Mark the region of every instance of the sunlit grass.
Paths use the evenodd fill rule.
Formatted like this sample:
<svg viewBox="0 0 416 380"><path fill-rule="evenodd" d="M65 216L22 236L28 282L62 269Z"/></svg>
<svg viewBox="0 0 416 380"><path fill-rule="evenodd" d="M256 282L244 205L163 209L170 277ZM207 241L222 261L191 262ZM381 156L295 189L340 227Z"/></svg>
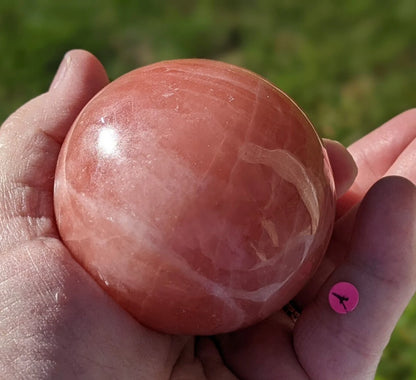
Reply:
<svg viewBox="0 0 416 380"><path fill-rule="evenodd" d="M388 380L392 379L409 380L416 380L416 302L416 298L415 296L397 325L390 342L384 353L378 372L376 380Z"/></svg>

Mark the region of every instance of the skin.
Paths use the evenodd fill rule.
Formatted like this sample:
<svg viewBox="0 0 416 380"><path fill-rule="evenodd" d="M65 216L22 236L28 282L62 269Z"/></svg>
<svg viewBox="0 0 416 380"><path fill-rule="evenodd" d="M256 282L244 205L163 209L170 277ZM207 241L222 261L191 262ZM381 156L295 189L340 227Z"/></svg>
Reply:
<svg viewBox="0 0 416 380"><path fill-rule="evenodd" d="M0 372L6 378L115 379L338 379L368 379L373 378L383 350L397 321L416 289L416 192L414 184L416 180L415 158L416 152L416 109L399 115L351 146L349 150L357 165L358 171L351 158L339 143L325 141L333 167L338 197L338 217L332 241L321 267L309 284L296 298L303 311L296 324L282 311L253 327L227 335L200 338L159 334L141 325L111 299L73 259L60 240L53 213L53 180L57 157L63 140L73 120L90 98L108 83L106 73L97 59L87 52L78 50L67 53L48 92L30 101L9 117L0 130ZM327 298L330 287L338 281L350 281L360 290L360 304L352 314L340 315L329 309Z"/></svg>

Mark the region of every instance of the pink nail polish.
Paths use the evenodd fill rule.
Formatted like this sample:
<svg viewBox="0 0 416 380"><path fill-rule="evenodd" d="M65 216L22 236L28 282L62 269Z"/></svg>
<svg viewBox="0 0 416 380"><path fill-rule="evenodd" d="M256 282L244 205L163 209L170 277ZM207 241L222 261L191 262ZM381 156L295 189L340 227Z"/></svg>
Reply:
<svg viewBox="0 0 416 380"><path fill-rule="evenodd" d="M329 303L332 309L337 313L342 314L346 314L353 311L357 306L359 302L359 292L355 286L348 282L339 282L332 287L329 293L328 297Z"/></svg>

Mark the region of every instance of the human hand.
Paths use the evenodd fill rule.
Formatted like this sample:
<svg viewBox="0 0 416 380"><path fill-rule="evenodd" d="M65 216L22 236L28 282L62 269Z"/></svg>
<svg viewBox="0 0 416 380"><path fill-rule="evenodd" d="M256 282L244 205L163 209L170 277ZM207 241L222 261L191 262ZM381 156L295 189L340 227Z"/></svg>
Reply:
<svg viewBox="0 0 416 380"><path fill-rule="evenodd" d="M60 240L54 217L53 202L54 173L61 144L72 122L89 99L108 83L107 75L99 62L86 51L73 51L67 54L49 91L29 102L8 118L0 130L0 374L3 379L39 379L48 378L71 379L168 379L178 357L190 339L186 337L173 337L153 332L141 326L112 300L73 259Z"/></svg>
<svg viewBox="0 0 416 380"><path fill-rule="evenodd" d="M0 248L0 371L6 378L167 379L241 379L365 378L373 373L381 352L396 321L415 288L415 263L413 234L415 227L415 189L408 182L397 178L386 179L374 187L365 199L357 216L351 210L339 221L327 257L346 257L345 262L334 270L325 260L322 267L331 269L317 272L316 283L325 283L317 298L308 289L297 297L304 310L296 325L281 311L258 325L239 332L212 338L198 338L160 334L142 326L112 300L73 259L60 240L53 214L53 178L60 146L72 122L86 102L108 82L104 69L94 57L84 51L71 51L61 65L61 78L54 81L49 92L27 103L8 119L0 130ZM360 289L361 303L354 313L342 317L330 310L325 301L328 292L325 287L341 278L354 283ZM339 194L350 182L353 170L338 144L327 143L334 170ZM364 166L358 159L360 171L353 188L340 200L353 199L359 203L365 192L360 175ZM351 250L347 253L353 223L356 227L353 233ZM392 143L392 150L399 155L400 147ZM375 275L370 262L375 259L377 264ZM374 183L381 176L374 175Z"/></svg>
<svg viewBox="0 0 416 380"><path fill-rule="evenodd" d="M345 194L338 192L340 198L337 203L338 218L331 241L324 259L315 275L294 300L304 309L296 323L290 323L283 312L278 312L271 318L251 328L218 338L219 345L224 359L233 370L248 379L370 379L374 377L381 355L400 316L416 289L416 150L416 108L400 114L354 144L349 149L358 167L358 174L353 184ZM346 315L337 314L328 306L328 297L331 287L341 281L347 281L355 285L360 293L360 304L354 312ZM347 189L351 177L344 172L349 162L343 162L337 143L326 142L327 148L339 189Z"/></svg>

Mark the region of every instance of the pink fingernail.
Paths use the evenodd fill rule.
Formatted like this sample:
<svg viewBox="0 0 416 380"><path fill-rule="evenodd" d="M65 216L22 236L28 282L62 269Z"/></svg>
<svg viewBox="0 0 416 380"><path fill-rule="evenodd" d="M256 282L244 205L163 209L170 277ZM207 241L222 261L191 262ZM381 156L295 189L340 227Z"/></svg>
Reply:
<svg viewBox="0 0 416 380"><path fill-rule="evenodd" d="M346 314L353 311L357 306L359 302L359 293L356 287L350 283L346 282L339 282L332 287L329 293L328 299L331 307L334 311L340 314Z"/></svg>
<svg viewBox="0 0 416 380"><path fill-rule="evenodd" d="M50 86L50 89L55 89L61 84L65 77L71 62L71 58L69 54L66 54L64 57Z"/></svg>

